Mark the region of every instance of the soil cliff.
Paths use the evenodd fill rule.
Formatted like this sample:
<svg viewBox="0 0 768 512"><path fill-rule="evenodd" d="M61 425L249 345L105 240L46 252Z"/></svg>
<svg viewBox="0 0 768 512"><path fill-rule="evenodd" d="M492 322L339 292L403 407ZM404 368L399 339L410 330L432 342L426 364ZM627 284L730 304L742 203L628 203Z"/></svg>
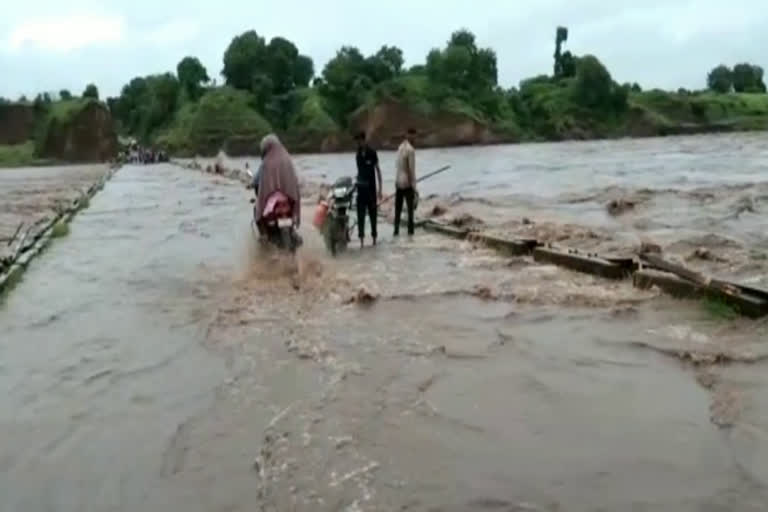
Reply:
<svg viewBox="0 0 768 512"><path fill-rule="evenodd" d="M359 110L353 115L351 125L358 131L365 131L374 146L384 149L396 149L407 129L412 128L417 131L416 143L421 147L457 146L479 144L490 144L500 142L514 142L508 138L504 138L493 133L489 126L466 115L450 112L437 112L429 115L423 114L395 100L387 100L374 106Z"/></svg>
<svg viewBox="0 0 768 512"><path fill-rule="evenodd" d="M36 111L32 105L18 104L4 104L0 106L0 145L12 145L21 144L33 138L36 124Z"/></svg>
<svg viewBox="0 0 768 512"><path fill-rule="evenodd" d="M74 162L103 162L115 157L118 149L117 136L109 110L102 103L91 101L72 111L66 116L51 115L40 147L41 156L61 161Z"/></svg>

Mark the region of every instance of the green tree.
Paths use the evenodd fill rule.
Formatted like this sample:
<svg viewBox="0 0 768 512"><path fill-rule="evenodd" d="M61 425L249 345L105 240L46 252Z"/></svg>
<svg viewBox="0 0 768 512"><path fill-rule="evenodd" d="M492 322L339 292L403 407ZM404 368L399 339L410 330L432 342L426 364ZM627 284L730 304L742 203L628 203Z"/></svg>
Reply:
<svg viewBox="0 0 768 512"><path fill-rule="evenodd" d="M117 115L119 102L119 98L113 97L109 97L106 99L106 103L113 117L113 118L117 119Z"/></svg>
<svg viewBox="0 0 768 512"><path fill-rule="evenodd" d="M156 75L147 76L148 102L146 106L145 116L142 120L141 133L147 138L156 130L170 123L177 108L179 95L181 88L180 84L176 76L170 72Z"/></svg>
<svg viewBox="0 0 768 512"><path fill-rule="evenodd" d="M732 72L733 88L736 92L742 93L746 92L753 93L765 92L766 88L763 79L763 70L761 67L747 63L740 63L735 65Z"/></svg>
<svg viewBox="0 0 768 512"><path fill-rule="evenodd" d="M578 63L578 58L572 55L571 51L566 51L561 55L559 62L559 74L558 78L571 78L576 76L576 72Z"/></svg>
<svg viewBox="0 0 768 512"><path fill-rule="evenodd" d="M611 106L614 112L620 113L626 111L629 105L628 100L631 89L631 85L627 84L619 85L614 82L612 85L611 102Z"/></svg>
<svg viewBox="0 0 768 512"><path fill-rule="evenodd" d="M399 47L385 45L380 48L376 54L370 56L366 59L368 68L366 72L374 83L380 83L394 78L402 73L402 69L404 62L403 51Z"/></svg>
<svg viewBox="0 0 768 512"><path fill-rule="evenodd" d="M282 37L274 37L267 47L267 57L268 73L273 85L273 94L285 94L298 87L306 87L314 74L314 67L311 58L300 54L294 43Z"/></svg>
<svg viewBox="0 0 768 512"><path fill-rule="evenodd" d="M33 106L35 110L42 111L47 107L47 104L43 96L43 94L39 93L36 96L33 101Z"/></svg>
<svg viewBox="0 0 768 512"><path fill-rule="evenodd" d="M284 94L295 88L294 74L295 70L295 62L299 55L298 48L290 41L281 37L275 37L270 42L267 48L267 54L268 74L273 83L272 93L277 94Z"/></svg>
<svg viewBox="0 0 768 512"><path fill-rule="evenodd" d="M146 79L143 77L135 77L127 84L122 89L120 95L115 103L115 108L114 113L125 129L132 134L136 134L141 123L142 111L144 106L144 102L148 96L148 88Z"/></svg>
<svg viewBox="0 0 768 512"><path fill-rule="evenodd" d="M428 54L426 65L427 75L434 89L440 88L445 89L446 94L467 92L473 86L470 74L470 70L472 66L472 53L466 46L450 45L444 50L434 49Z"/></svg>
<svg viewBox="0 0 768 512"><path fill-rule="evenodd" d="M321 94L326 100L332 116L342 123L346 125L346 117L363 102L365 95L373 86L373 82L367 74L367 60L357 48L349 46L343 46L337 53L325 66L322 73L322 82L319 89Z"/></svg>
<svg viewBox="0 0 768 512"><path fill-rule="evenodd" d="M85 98L90 98L98 100L99 98L99 93L97 88L96 85L95 85L91 83L86 86L84 92L82 93L82 97Z"/></svg>
<svg viewBox="0 0 768 512"><path fill-rule="evenodd" d="M308 86L314 74L314 64L308 56L300 54L294 43L282 37L275 37L267 44L264 38L252 30L235 37L224 54L224 69L222 73L228 85L238 89L251 91L254 95L253 107L264 111L274 95L285 95L297 88Z"/></svg>
<svg viewBox="0 0 768 512"><path fill-rule="evenodd" d="M613 81L610 74L603 64L594 55L586 55L579 59L574 87L576 100L583 106L596 109L607 106L612 100Z"/></svg>
<svg viewBox="0 0 768 512"><path fill-rule="evenodd" d="M283 37L273 37L267 48L268 73L273 85L272 94L285 94L299 87L307 87L315 72L315 68L311 58L300 54L296 45Z"/></svg>
<svg viewBox="0 0 768 512"><path fill-rule="evenodd" d="M478 92L490 90L497 85L497 65L495 52L488 48L480 49L476 46L474 34L463 29L453 33L444 50L434 49L427 55L426 72L433 85L438 86L442 85L466 97Z"/></svg>
<svg viewBox="0 0 768 512"><path fill-rule="evenodd" d="M265 39L257 34L254 30L249 30L233 38L223 57L224 66L222 72L227 84L235 88L243 90L251 90L254 82L254 77L259 74L266 74L268 70L268 53Z"/></svg>
<svg viewBox="0 0 768 512"><path fill-rule="evenodd" d="M458 99L481 110L492 118L500 113L494 109L503 102L497 101L504 95L497 90L498 74L496 53L488 48L478 48L473 33L463 29L453 33L444 49L434 49L427 55L426 72L429 83L429 96L434 103L440 104L451 98Z"/></svg>
<svg viewBox="0 0 768 512"><path fill-rule="evenodd" d="M297 86L302 87L308 87L313 78L315 73L313 60L308 56L299 54L294 64L294 80Z"/></svg>
<svg viewBox="0 0 768 512"><path fill-rule="evenodd" d="M766 85L764 81L764 71L762 67L754 65L753 67L754 79L754 92L761 93L766 93L767 89Z"/></svg>
<svg viewBox="0 0 768 512"><path fill-rule="evenodd" d="M43 92L45 93L39 93L35 98L33 102L36 106L41 105L48 105L52 103L52 99L49 93L47 92Z"/></svg>
<svg viewBox="0 0 768 512"><path fill-rule="evenodd" d="M72 99L72 95L70 91L66 89L63 89L59 91L59 98L62 100L70 100Z"/></svg>
<svg viewBox="0 0 768 512"><path fill-rule="evenodd" d="M170 123L177 109L181 87L179 81L173 73L165 73L143 77L136 77L123 87L120 96L114 104L114 111L123 128L142 139L146 140L159 129Z"/></svg>
<svg viewBox="0 0 768 512"><path fill-rule="evenodd" d="M713 91L719 93L727 93L731 91L733 86L733 73L731 69L724 65L719 65L710 71L707 77L708 88Z"/></svg>
<svg viewBox="0 0 768 512"><path fill-rule="evenodd" d="M564 72L561 52L563 43L567 41L568 37L568 28L560 26L556 30L554 61L554 67L553 76L558 78L564 76Z"/></svg>
<svg viewBox="0 0 768 512"><path fill-rule="evenodd" d="M180 61L177 66L177 77L182 90L190 100L195 101L201 97L203 92L203 84L208 83L210 80L206 69L197 57L187 56Z"/></svg>

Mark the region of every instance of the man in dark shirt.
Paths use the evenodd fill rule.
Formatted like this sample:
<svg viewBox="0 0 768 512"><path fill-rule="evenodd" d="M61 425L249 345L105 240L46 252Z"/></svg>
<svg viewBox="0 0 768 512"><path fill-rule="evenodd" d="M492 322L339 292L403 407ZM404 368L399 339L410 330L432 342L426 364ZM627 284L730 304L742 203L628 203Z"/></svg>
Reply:
<svg viewBox="0 0 768 512"><path fill-rule="evenodd" d="M365 132L360 132L355 138L359 147L356 155L357 171L357 201L358 231L361 247L363 246L365 230L365 216L367 212L370 219L373 244L376 245L377 235L377 201L382 195L382 179L377 152L367 144Z"/></svg>

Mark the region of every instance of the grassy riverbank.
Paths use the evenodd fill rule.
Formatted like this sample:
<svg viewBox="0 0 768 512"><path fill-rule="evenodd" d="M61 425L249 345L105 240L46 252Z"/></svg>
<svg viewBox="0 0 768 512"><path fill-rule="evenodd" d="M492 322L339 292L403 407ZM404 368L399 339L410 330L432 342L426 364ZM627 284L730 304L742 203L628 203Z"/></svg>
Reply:
<svg viewBox="0 0 768 512"><path fill-rule="evenodd" d="M21 167L33 165L36 161L34 141L28 141L23 143L10 145L0 145L0 167Z"/></svg>

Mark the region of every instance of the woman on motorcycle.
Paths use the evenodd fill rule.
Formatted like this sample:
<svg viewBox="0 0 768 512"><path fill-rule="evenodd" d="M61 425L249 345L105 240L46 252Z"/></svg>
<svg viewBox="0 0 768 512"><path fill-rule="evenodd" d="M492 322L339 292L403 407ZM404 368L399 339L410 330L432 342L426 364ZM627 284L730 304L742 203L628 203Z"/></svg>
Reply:
<svg viewBox="0 0 768 512"><path fill-rule="evenodd" d="M279 191L286 195L291 201L295 226L298 228L300 224L300 196L298 180L291 156L275 134L268 134L261 140L260 149L262 161L255 177L254 182L258 196L254 212L255 221L259 224L268 199L273 192Z"/></svg>

